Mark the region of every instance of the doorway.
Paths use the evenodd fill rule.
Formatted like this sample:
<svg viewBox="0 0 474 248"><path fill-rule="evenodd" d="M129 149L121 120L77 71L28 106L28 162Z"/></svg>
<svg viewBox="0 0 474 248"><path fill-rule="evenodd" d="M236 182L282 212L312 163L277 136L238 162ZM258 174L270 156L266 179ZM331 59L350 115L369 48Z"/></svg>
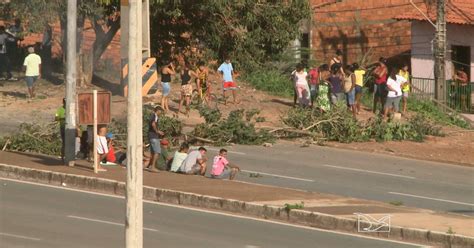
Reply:
<svg viewBox="0 0 474 248"><path fill-rule="evenodd" d="M464 70L467 74L469 79L471 78L470 63L471 65L470 56L471 52L471 48L468 46L461 46L453 45L451 46L452 54L451 58L454 65L455 69L464 68Z"/></svg>

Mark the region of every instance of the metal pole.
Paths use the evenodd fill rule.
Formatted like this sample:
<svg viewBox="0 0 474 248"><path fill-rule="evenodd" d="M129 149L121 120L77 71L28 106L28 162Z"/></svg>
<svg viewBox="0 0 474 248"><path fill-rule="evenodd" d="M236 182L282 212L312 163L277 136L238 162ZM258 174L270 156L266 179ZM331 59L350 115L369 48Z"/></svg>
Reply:
<svg viewBox="0 0 474 248"><path fill-rule="evenodd" d="M74 166L75 154L76 124L76 53L77 19L77 0L68 0L67 9L67 64L66 87L66 103L65 120L66 124L65 129L65 163L70 166Z"/></svg>
<svg viewBox="0 0 474 248"><path fill-rule="evenodd" d="M142 83L141 72L142 50L142 0L129 0L128 47L129 72L128 77L128 92L127 125L127 159L126 206L126 219L125 224L126 244L126 248L139 248L143 247L143 204L142 200L143 184L143 173L142 169L143 165L142 114L142 96L141 91Z"/></svg>
<svg viewBox="0 0 474 248"><path fill-rule="evenodd" d="M446 86L445 63L446 45L446 32L445 9L445 0L437 0L437 14L436 31L436 35L435 42L436 40L435 53L435 97L439 102L444 103L445 102Z"/></svg>

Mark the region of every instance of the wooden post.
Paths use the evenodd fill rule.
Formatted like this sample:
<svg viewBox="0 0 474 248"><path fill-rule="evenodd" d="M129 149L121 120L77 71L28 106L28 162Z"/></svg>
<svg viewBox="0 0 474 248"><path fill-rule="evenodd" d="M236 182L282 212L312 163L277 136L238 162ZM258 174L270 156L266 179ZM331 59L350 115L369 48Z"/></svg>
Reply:
<svg viewBox="0 0 474 248"><path fill-rule="evenodd" d="M143 248L143 204L142 200L143 194L143 151L142 128L142 96L141 92L142 84L141 70L142 58L142 0L129 0L128 45L128 60L129 64L127 110L127 162L126 199L125 239L126 243L126 248Z"/></svg>
<svg viewBox="0 0 474 248"><path fill-rule="evenodd" d="M98 127L97 108L97 90L93 90L93 147L94 145L93 150L94 154L93 157L94 169L94 173L98 174L98 165L100 161L98 161L98 154L97 150L98 142L97 143L98 135Z"/></svg>
<svg viewBox="0 0 474 248"><path fill-rule="evenodd" d="M66 99L65 120L66 124L65 129L65 163L70 166L74 166L75 155L76 125L76 76L76 59L77 55L76 53L77 19L77 0L68 0L67 5L67 64L66 87Z"/></svg>

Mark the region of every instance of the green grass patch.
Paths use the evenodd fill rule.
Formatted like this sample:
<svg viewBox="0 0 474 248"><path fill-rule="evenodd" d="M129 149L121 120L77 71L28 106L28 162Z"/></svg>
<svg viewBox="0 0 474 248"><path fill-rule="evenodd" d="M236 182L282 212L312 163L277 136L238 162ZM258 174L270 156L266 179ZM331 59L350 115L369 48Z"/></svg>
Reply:
<svg viewBox="0 0 474 248"><path fill-rule="evenodd" d="M264 91L269 93L273 95L287 97L293 96L294 89L291 81L290 80L288 75L283 74L279 71L271 69L268 70L256 71L248 73L249 74L244 75L242 79L247 82L258 90Z"/></svg>

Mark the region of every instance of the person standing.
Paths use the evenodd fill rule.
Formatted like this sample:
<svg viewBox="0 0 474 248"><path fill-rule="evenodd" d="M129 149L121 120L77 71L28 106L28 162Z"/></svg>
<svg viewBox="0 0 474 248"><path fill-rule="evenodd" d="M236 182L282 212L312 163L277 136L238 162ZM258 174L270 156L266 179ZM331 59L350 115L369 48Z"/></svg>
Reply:
<svg viewBox="0 0 474 248"><path fill-rule="evenodd" d="M195 73L196 77L196 84L201 100L205 101L209 107L209 105L211 100L211 86L209 81L208 80L209 75L209 71L208 69L203 61L199 61L198 63L198 67Z"/></svg>
<svg viewBox="0 0 474 248"><path fill-rule="evenodd" d="M408 81L403 77L399 75L398 74L398 70L396 69L392 69L389 76L386 84L388 92L386 101L384 107L384 119L385 117L386 119L390 112L398 113L399 111L400 102L402 94L402 84L406 83Z"/></svg>
<svg viewBox="0 0 474 248"><path fill-rule="evenodd" d="M363 92L364 76L366 72L364 69L360 68L359 64L355 63L352 65L354 72L356 84L355 82L355 99L356 113L358 114L360 113L361 105L361 100Z"/></svg>
<svg viewBox="0 0 474 248"><path fill-rule="evenodd" d="M343 86L342 84L344 79L344 75L341 71L341 68L337 65L336 64L332 66L331 70L331 74L328 79L330 88L330 95L331 105L335 105L339 102L343 102L345 99L345 95L343 91Z"/></svg>
<svg viewBox="0 0 474 248"><path fill-rule="evenodd" d="M307 78L308 78L308 73L304 71L304 67L301 63L297 65L295 73L294 72L295 83L294 87L295 87L298 97L298 100L300 107L305 107L309 106L311 97L310 95L310 91Z"/></svg>
<svg viewBox="0 0 474 248"><path fill-rule="evenodd" d="M329 77L331 74L329 70L329 66L326 64L324 64L319 67L319 87L317 99L317 104L319 108L323 111L328 111L330 108L330 106L329 85L327 81Z"/></svg>
<svg viewBox="0 0 474 248"><path fill-rule="evenodd" d="M318 93L320 76L319 75L320 73L319 68L313 68L308 71L309 76L309 82L310 90L311 102L310 106L313 107L314 107L314 102L317 97Z"/></svg>
<svg viewBox="0 0 474 248"><path fill-rule="evenodd" d="M225 149L220 149L219 154L220 155L215 156L213 160L213 162L211 174L211 178L220 179L229 178L229 180L233 180L238 172L241 170L238 166L230 164L228 160L227 159L227 150Z"/></svg>
<svg viewBox="0 0 474 248"><path fill-rule="evenodd" d="M23 38L23 32L24 32L23 28L21 24L21 20L17 18L14 22L14 25L11 25L8 29L8 33L14 37L14 41L12 42L8 42L7 45L7 49L9 58L13 68L15 69L19 69L21 63L20 59L22 56L20 52L20 45L18 41L22 42Z"/></svg>
<svg viewBox="0 0 474 248"><path fill-rule="evenodd" d="M65 112L66 100L67 99L63 98L63 102L62 106L57 109L55 116L55 121L58 122L60 130L61 144L61 158L64 162L65 144Z"/></svg>
<svg viewBox="0 0 474 248"><path fill-rule="evenodd" d="M356 118L355 94L356 79L353 70L352 66L347 66L347 67L345 71L344 82L344 88L346 99L348 106L352 112L354 118Z"/></svg>
<svg viewBox="0 0 474 248"><path fill-rule="evenodd" d="M41 57L35 53L34 47L28 47L28 51L29 55L25 58L23 65L25 70L25 78L28 89L30 99L35 97L34 86L34 85L37 79L41 78Z"/></svg>
<svg viewBox="0 0 474 248"><path fill-rule="evenodd" d="M169 111L169 96L168 98L171 88L170 84L171 82L171 76L176 74L173 62L170 62L162 68L161 73L162 96L161 103L161 107L162 107L164 111Z"/></svg>
<svg viewBox="0 0 474 248"><path fill-rule="evenodd" d="M10 60L7 53L7 46L8 42L14 42L15 40L12 36L6 33L6 31L5 26L0 26L0 80L18 80L12 76ZM5 78L3 74L4 72L6 73L6 77Z"/></svg>
<svg viewBox="0 0 474 248"><path fill-rule="evenodd" d="M329 66L332 72L333 68L334 67L335 67L339 68L340 72L344 75L343 64L343 55L342 51L338 49L334 58L332 59L331 60Z"/></svg>
<svg viewBox="0 0 474 248"><path fill-rule="evenodd" d="M457 69L455 74L453 78L454 78L454 80L457 85L455 86L457 90L456 94L459 95L459 99L455 99L459 101L460 101L460 105L461 111L467 111L468 107L468 104L470 104L470 98L471 92L468 86L468 76L465 70L462 66Z"/></svg>
<svg viewBox="0 0 474 248"><path fill-rule="evenodd" d="M186 113L184 113L188 116L189 116L190 106L191 97L193 90L191 82L191 75L195 74L191 69L190 71L190 66L188 62L185 62L185 65L183 69L180 74L181 80L181 92L180 101L178 109L178 114L181 113L181 108L183 104L184 101L185 103Z"/></svg>
<svg viewBox="0 0 474 248"><path fill-rule="evenodd" d="M233 97L233 103L237 104L240 103L237 99L237 94L236 89L237 91L237 86L233 79L234 71L231 61L229 57L226 57L225 61L221 64L217 70L217 71L221 73L223 77L223 95L225 103L225 106L227 103L226 92L231 90Z"/></svg>
<svg viewBox="0 0 474 248"><path fill-rule="evenodd" d="M151 150L151 161L149 165L146 167L148 168L153 172L157 172L156 165L156 164L161 152L160 137L163 137L165 133L159 129L159 120L161 113L162 115L162 111L161 107L157 106L154 110L149 119L149 125L148 136L150 144Z"/></svg>
<svg viewBox="0 0 474 248"><path fill-rule="evenodd" d="M108 171L101 166L102 165L107 163L107 157L110 152L109 149L107 138L106 139L107 133L107 127L103 125L98 127L97 140L97 144L96 151L98 155L98 161L99 159L98 167L98 171Z"/></svg>
<svg viewBox="0 0 474 248"><path fill-rule="evenodd" d="M387 96L387 85L386 87L388 70L386 65L387 61L385 58L381 57L375 69L374 70L375 79L374 90L373 111L375 113L376 113L377 107L377 103L381 103L380 104L383 110L384 106Z"/></svg>
<svg viewBox="0 0 474 248"><path fill-rule="evenodd" d="M407 110L407 104L410 88L410 75L408 69L408 65L406 64L404 64L398 74L404 78L405 78L406 81L407 82L402 85L402 113L405 114Z"/></svg>

